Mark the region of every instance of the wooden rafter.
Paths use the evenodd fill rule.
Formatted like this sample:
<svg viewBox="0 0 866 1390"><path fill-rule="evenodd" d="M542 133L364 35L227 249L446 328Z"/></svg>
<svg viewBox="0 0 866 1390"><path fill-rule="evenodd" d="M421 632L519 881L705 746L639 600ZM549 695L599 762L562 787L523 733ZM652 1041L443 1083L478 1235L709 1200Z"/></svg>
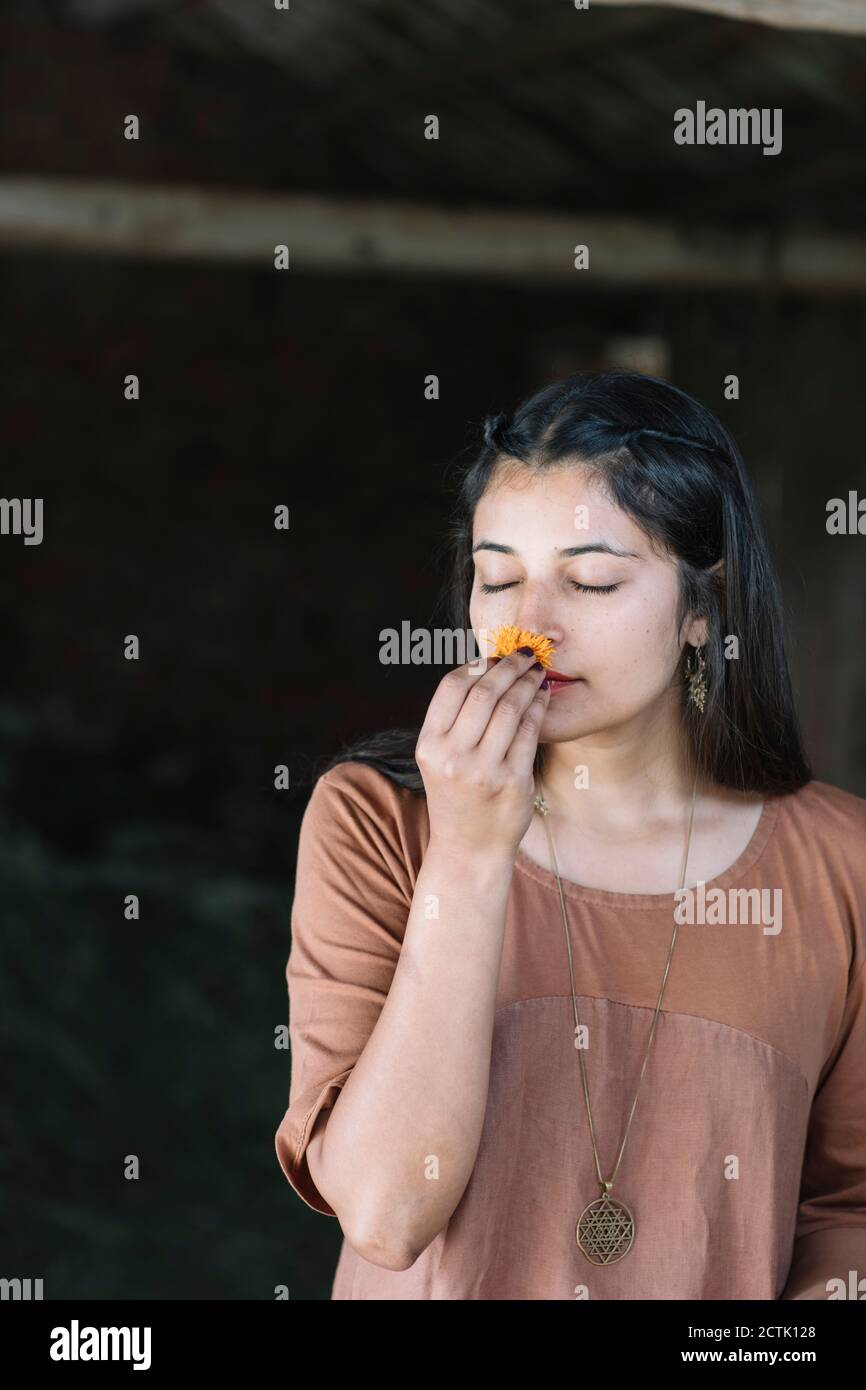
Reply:
<svg viewBox="0 0 866 1390"><path fill-rule="evenodd" d="M866 34L866 7L861 0L628 0L628 7L672 7L757 22L788 29L805 29L854 34ZM622 7L623 0L589 0L590 9L597 5Z"/></svg>
<svg viewBox="0 0 866 1390"><path fill-rule="evenodd" d="M273 268L275 246L289 247L289 273L384 273L489 277L525 282L567 284L576 291L599 284L723 287L756 287L767 283L805 293L866 293L866 243L862 238L814 232L760 234L577 212L550 214L481 208L457 211L415 203L305 196L260 195L241 190L26 177L0 177L0 246L131 257L245 262ZM590 247L590 270L574 269L573 247Z"/></svg>

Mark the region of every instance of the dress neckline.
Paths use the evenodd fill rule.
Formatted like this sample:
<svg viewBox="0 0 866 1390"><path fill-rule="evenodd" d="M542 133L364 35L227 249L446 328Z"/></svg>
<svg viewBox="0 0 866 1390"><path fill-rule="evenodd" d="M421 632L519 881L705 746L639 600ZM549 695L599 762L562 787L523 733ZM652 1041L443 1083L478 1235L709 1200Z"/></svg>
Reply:
<svg viewBox="0 0 866 1390"><path fill-rule="evenodd" d="M705 890L710 891L715 888L725 889L733 885L754 866L763 852L776 826L779 816L781 796L766 796L761 815L748 842L730 866L712 879L705 881ZM639 909L668 909L675 895L675 890L659 893L629 893L592 887L561 877L563 894L567 897L614 908ZM514 866L525 875L545 887L558 893L556 877L552 869L544 868L518 847ZM695 887L688 876L686 887Z"/></svg>

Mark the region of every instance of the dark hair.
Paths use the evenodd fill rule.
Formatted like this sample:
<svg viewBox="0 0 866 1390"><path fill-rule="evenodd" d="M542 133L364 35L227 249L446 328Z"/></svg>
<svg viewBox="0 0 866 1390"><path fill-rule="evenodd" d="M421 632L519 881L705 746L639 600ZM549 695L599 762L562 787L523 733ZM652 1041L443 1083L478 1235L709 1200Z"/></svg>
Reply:
<svg viewBox="0 0 866 1390"><path fill-rule="evenodd" d="M468 633L474 563L471 555L473 512L497 469L511 461L538 470L577 463L587 467L602 481L614 502L656 543L677 557L680 580L679 623L691 613L709 619L704 654L708 690L703 714L686 697L686 650L681 663L683 722L694 762L719 785L773 794L793 792L813 777L803 752L785 651L783 613L778 583L749 478L735 442L716 416L686 393L665 381L633 372L575 374L537 391L519 406L510 420L503 414L488 416L483 425L483 448L459 480L456 511L446 538L452 568L443 598L451 627ZM398 784L423 794L423 783L414 756L418 730L395 729L355 742L331 759L328 768L348 760L371 763ZM733 634L739 639L738 659L725 659L725 636ZM544 761L540 745L536 768Z"/></svg>

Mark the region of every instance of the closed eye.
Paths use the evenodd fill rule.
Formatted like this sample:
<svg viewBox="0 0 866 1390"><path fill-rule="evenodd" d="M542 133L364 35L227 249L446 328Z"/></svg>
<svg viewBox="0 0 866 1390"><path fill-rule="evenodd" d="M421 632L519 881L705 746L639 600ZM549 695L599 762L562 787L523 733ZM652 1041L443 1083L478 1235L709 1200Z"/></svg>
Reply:
<svg viewBox="0 0 866 1390"><path fill-rule="evenodd" d="M615 591L621 586L617 583L606 586L592 586L584 585L576 581L569 581L577 591L584 593L609 594ZM481 587L482 593L497 593L513 587L518 581L493 585L482 583Z"/></svg>
<svg viewBox="0 0 866 1390"><path fill-rule="evenodd" d="M581 584L575 581L569 581L578 592L608 594L617 590L621 586L617 583L605 586L589 586Z"/></svg>

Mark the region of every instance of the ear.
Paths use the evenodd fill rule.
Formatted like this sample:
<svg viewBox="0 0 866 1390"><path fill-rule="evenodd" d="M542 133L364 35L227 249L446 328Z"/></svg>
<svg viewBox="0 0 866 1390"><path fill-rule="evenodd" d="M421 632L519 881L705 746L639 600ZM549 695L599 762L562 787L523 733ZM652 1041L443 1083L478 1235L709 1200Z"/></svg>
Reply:
<svg viewBox="0 0 866 1390"><path fill-rule="evenodd" d="M706 617L696 616L690 622L686 630L686 642L693 646L701 646L706 643L708 634L708 623ZM724 560L720 559L708 569L707 573L718 576L721 580L724 573Z"/></svg>
<svg viewBox="0 0 866 1390"><path fill-rule="evenodd" d="M703 617L697 617L692 619L686 629L686 643L695 647L704 645L707 641L708 627L707 619Z"/></svg>

